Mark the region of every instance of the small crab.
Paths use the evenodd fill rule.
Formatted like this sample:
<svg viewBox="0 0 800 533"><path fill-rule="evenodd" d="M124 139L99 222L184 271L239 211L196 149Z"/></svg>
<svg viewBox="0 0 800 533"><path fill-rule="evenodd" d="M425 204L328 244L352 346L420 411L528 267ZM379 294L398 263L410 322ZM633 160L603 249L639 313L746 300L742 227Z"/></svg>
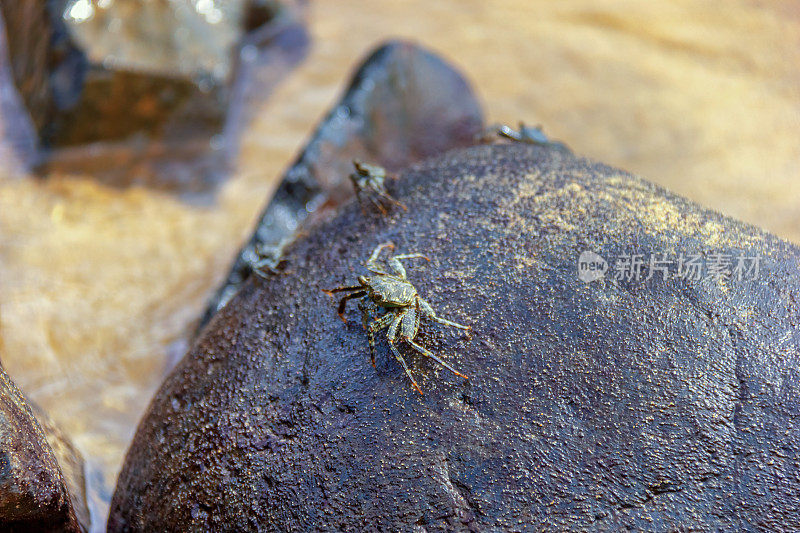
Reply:
<svg viewBox="0 0 800 533"><path fill-rule="evenodd" d="M378 258L382 250L395 248L392 243L383 243L375 249L365 266L375 276L358 276L358 285L338 287L324 292L332 297L335 292L351 292L339 300L338 312L339 317L346 322L344 314L347 302L354 298L361 298L360 306L364 327L369 331L369 343L372 366L375 366L375 334L388 326L387 339L391 350L409 378L416 391L422 394L422 390L416 382L396 345L398 339L406 342L412 349L429 357L460 377L468 378L431 352L414 341L420 326L420 318L424 316L441 324L468 331L472 328L438 317L431 306L420 297L414 285L409 282L401 260L418 258L430 260L422 254L415 253L392 256L385 263L393 273L388 272L378 264ZM377 315L384 310L385 314Z"/></svg>
<svg viewBox="0 0 800 533"><path fill-rule="evenodd" d="M518 131L506 125L499 126L497 133L501 136L518 142L522 142L531 144L546 145L551 143L551 141L544 133L540 125L532 127L527 126L522 122L520 122Z"/></svg>
<svg viewBox="0 0 800 533"><path fill-rule="evenodd" d="M386 204L394 204L407 211L406 206L388 194L385 185L385 180L389 176L384 168L376 165L366 164L357 159L352 162L356 171L350 175L357 197L363 208L364 202L364 196L383 214L387 213Z"/></svg>
<svg viewBox="0 0 800 533"><path fill-rule="evenodd" d="M569 148L562 142L550 139L544 133L541 126L538 125L533 127L527 126L521 121L517 130L503 124L491 126L478 138L482 142L492 142L494 135L517 142L542 146L550 146L562 150L569 151Z"/></svg>
<svg viewBox="0 0 800 533"><path fill-rule="evenodd" d="M259 243L248 249L249 269L256 275L263 278L268 279L270 275L278 273L278 267L281 261L282 246L268 245L264 243Z"/></svg>

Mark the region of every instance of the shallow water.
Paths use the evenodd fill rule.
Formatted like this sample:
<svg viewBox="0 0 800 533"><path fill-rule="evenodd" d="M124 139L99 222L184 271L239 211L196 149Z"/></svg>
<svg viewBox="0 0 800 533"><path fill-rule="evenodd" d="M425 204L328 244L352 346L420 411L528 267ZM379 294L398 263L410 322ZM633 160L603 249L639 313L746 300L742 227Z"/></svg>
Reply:
<svg viewBox="0 0 800 533"><path fill-rule="evenodd" d="M238 168L211 205L195 205L167 193L139 188L122 190L103 187L86 175L57 175L43 181L4 170L0 182L0 356L11 377L64 428L87 459L94 500L95 528L104 528L104 507L137 421L166 372L183 353L194 324L279 178L314 126L342 92L357 59L386 37L412 37L460 66L484 101L489 121L541 123L549 136L565 141L574 151L635 172L701 203L800 243L800 10L791 3L728 2L722 11L717 2L603 2L552 2L531 0L363 2L320 0L309 6L313 50L265 102L243 134Z"/></svg>

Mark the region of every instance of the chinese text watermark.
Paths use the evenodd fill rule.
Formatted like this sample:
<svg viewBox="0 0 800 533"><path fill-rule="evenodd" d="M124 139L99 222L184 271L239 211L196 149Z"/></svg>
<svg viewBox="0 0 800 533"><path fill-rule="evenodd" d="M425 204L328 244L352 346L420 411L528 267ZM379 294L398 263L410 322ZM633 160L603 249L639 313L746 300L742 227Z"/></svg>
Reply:
<svg viewBox="0 0 800 533"><path fill-rule="evenodd" d="M690 254L681 252L677 254L655 253L629 253L611 256L607 259L592 251L583 251L577 261L578 279L588 283L604 278L607 274L610 279L627 282L646 282L656 278L664 280L672 279L698 281L706 279L715 281L728 280L744 281L757 279L761 268L761 256L737 255L712 251L705 253Z"/></svg>

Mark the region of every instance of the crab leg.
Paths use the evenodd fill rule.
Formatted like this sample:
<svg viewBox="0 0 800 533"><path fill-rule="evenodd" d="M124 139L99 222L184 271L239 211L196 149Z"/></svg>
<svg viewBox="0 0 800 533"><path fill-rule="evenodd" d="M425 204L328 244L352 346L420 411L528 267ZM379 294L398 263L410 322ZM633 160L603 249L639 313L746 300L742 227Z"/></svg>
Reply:
<svg viewBox="0 0 800 533"><path fill-rule="evenodd" d="M378 318L371 322L368 329L369 337L369 343L372 366L376 368L375 359L375 334L382 329L390 325L396 318L391 314L387 314Z"/></svg>
<svg viewBox="0 0 800 533"><path fill-rule="evenodd" d="M387 262L403 280L407 279L406 276L406 272L404 267L400 261L402 259L406 259L421 258L430 261L428 257L418 253L412 254L407 254L395 256L388 260Z"/></svg>
<svg viewBox="0 0 800 533"><path fill-rule="evenodd" d="M377 192L381 198L390 203L396 205L401 208L405 211L409 211L408 210L407 206L398 200L394 198L386 192L382 190L377 191Z"/></svg>
<svg viewBox="0 0 800 533"><path fill-rule="evenodd" d="M383 249L388 248L393 249L395 244L388 242L390 243L384 243L377 246L368 260L365 265L367 269L378 274L389 275L377 265L377 260L379 255Z"/></svg>
<svg viewBox="0 0 800 533"><path fill-rule="evenodd" d="M458 376L468 380L468 376L461 373L456 370L446 362L432 353L428 350L416 343L412 339L405 337L402 339L409 344L412 348L421 353L431 358Z"/></svg>
<svg viewBox="0 0 800 533"><path fill-rule="evenodd" d="M346 307L347 301L351 299L361 297L366 295L367 291L363 290L359 290L361 291L354 292L345 296L340 300L337 311L339 317L343 322L347 322L344 314Z"/></svg>
<svg viewBox="0 0 800 533"><path fill-rule="evenodd" d="M379 201L374 198L374 197L370 196L369 199L374 206L380 211L382 215L386 215L387 211L383 204Z"/></svg>
<svg viewBox="0 0 800 533"><path fill-rule="evenodd" d="M361 207L362 214L366 214L366 210L362 197L362 191L355 180L353 182L355 187L357 200Z"/></svg>
<svg viewBox="0 0 800 533"><path fill-rule="evenodd" d="M390 348L398 361L402 366L416 391L423 395L423 392L413 377L404 359L395 345L396 341L396 333L402 321L403 316L406 312L400 312L394 319L390 327L387 337Z"/></svg>
<svg viewBox="0 0 800 533"><path fill-rule="evenodd" d="M324 293L330 296L334 293L348 291L352 291L357 290L365 288L359 284L355 286L342 286L332 289L321 289Z"/></svg>
<svg viewBox="0 0 800 533"><path fill-rule="evenodd" d="M426 302L420 298L419 300L419 304L423 312L430 318L435 321L445 325L457 328L468 331L471 330L471 326L467 326L438 317L431 306Z"/></svg>

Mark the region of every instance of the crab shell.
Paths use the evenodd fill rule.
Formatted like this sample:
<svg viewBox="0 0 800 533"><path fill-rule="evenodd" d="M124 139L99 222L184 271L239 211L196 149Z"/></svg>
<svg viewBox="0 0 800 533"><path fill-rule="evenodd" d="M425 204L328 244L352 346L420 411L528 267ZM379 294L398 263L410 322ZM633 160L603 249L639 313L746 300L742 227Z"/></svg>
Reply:
<svg viewBox="0 0 800 533"><path fill-rule="evenodd" d="M358 281L368 292L369 298L381 307L390 308L408 307L415 304L418 297L417 289L410 283L390 276L377 276L373 277L359 276Z"/></svg>

